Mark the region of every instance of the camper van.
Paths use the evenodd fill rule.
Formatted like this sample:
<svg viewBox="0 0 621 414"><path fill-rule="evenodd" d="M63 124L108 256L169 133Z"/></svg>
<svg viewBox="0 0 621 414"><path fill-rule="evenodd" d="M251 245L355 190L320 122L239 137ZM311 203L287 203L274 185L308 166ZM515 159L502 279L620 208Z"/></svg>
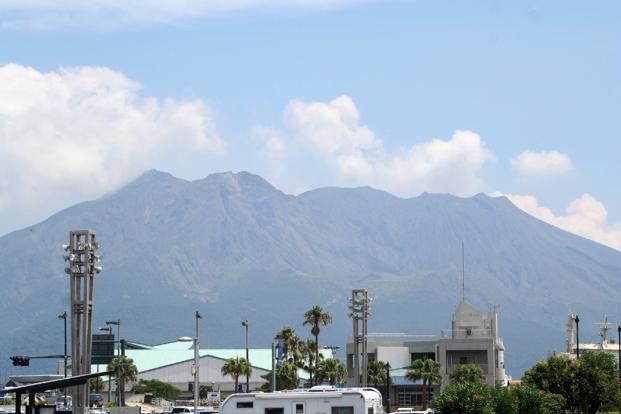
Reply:
<svg viewBox="0 0 621 414"><path fill-rule="evenodd" d="M260 393L234 394L228 397L222 404L220 408L220 414L384 414L381 393L376 388L343 388L339 389L331 386L317 386L310 389L299 389L266 393Z"/></svg>

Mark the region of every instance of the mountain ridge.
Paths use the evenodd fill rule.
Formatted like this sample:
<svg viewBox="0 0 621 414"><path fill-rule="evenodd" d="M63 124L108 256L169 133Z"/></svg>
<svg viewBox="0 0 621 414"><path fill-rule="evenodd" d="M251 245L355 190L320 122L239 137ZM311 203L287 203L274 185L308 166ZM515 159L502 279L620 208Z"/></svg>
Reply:
<svg viewBox="0 0 621 414"><path fill-rule="evenodd" d="M35 330L54 336L59 334L41 321L69 305L60 245L66 241L70 228L88 228L97 232L104 257L104 272L97 278L95 321L122 317L125 331L134 333L132 339L150 341L173 339L186 333L192 322L181 317L199 306L207 316L205 323L218 333L215 344L230 347L238 341L237 322L256 314L256 340L267 344L272 334L287 323L298 329L304 309L319 303L336 316L334 326L325 329L325 341L342 344L349 332L345 306L350 288L367 286L375 300L376 311L369 327L375 331L386 330L436 332L450 325L450 316L461 295L461 242L465 244L466 298L484 311L491 304L500 305L501 332L506 332L507 366L519 372L554 347L561 347L564 339L564 319L570 308L592 319L613 311L621 286L621 253L544 223L515 207L506 197L491 197L481 193L471 197L424 193L417 197L403 198L368 187L351 188L325 187L294 195L284 193L259 176L248 172L211 174L201 179L189 181L152 169L114 193L61 210L44 221L0 237L0 283L14 290L0 306L5 317L0 322L0 329L7 333L0 347L10 353L22 347L50 347L49 343L27 340ZM525 343L523 335L536 335L540 344Z"/></svg>

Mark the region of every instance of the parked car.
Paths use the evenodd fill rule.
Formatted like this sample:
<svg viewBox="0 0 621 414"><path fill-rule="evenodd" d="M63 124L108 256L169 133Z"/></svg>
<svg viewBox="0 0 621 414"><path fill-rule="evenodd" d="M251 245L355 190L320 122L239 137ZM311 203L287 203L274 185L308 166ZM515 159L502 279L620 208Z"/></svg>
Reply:
<svg viewBox="0 0 621 414"><path fill-rule="evenodd" d="M91 393L89 396L89 407L100 408L103 406L104 400L102 395L101 394Z"/></svg>

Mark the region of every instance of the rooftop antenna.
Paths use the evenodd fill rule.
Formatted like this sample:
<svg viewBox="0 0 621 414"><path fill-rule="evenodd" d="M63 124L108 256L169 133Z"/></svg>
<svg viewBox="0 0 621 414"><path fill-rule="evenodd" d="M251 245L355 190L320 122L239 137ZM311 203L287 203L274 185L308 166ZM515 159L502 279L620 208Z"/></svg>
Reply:
<svg viewBox="0 0 621 414"><path fill-rule="evenodd" d="M464 244L463 239L461 244L462 250L462 302L465 302L465 261L464 248Z"/></svg>
<svg viewBox="0 0 621 414"><path fill-rule="evenodd" d="M611 325L612 324L608 322L608 318L606 314L603 322L595 323L595 325L599 325L599 335L601 340L600 343L600 348L603 349L607 340L607 333L609 329L609 325Z"/></svg>

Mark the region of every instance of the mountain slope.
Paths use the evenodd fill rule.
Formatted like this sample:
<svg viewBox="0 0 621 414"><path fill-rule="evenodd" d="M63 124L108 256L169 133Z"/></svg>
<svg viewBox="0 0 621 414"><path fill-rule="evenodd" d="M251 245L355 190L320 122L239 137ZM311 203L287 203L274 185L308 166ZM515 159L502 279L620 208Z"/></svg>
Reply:
<svg viewBox="0 0 621 414"><path fill-rule="evenodd" d="M580 313L583 321L599 319L604 313L614 314L621 291L621 253L550 226L522 212L504 198L491 198L482 194L469 198L428 194L405 200L371 188L321 188L296 196L284 194L256 175L223 173L190 182L152 170L110 196L70 207L38 224L0 238L0 282L5 288L1 310L0 365L15 353L57 353L62 343L62 331L54 316L68 307L68 287L60 245L66 241L70 229L83 228L95 230L101 243L105 269L96 281L95 316L97 323L120 316L126 336L145 341L168 340L191 333L193 309L199 308L206 314L203 344L237 346L243 341L239 320L251 319L252 345L266 347L274 331L291 324L302 335L308 334L300 324L304 310L317 303L334 314L334 325L321 331L324 343L342 345L351 329L345 306L348 293L352 287L367 287L376 299L370 330L433 333L450 326L450 316L461 294L461 242L465 245L466 298L485 311L491 304L500 306L501 332L507 345L507 366L518 373L553 347L563 348L565 316L570 308Z"/></svg>

